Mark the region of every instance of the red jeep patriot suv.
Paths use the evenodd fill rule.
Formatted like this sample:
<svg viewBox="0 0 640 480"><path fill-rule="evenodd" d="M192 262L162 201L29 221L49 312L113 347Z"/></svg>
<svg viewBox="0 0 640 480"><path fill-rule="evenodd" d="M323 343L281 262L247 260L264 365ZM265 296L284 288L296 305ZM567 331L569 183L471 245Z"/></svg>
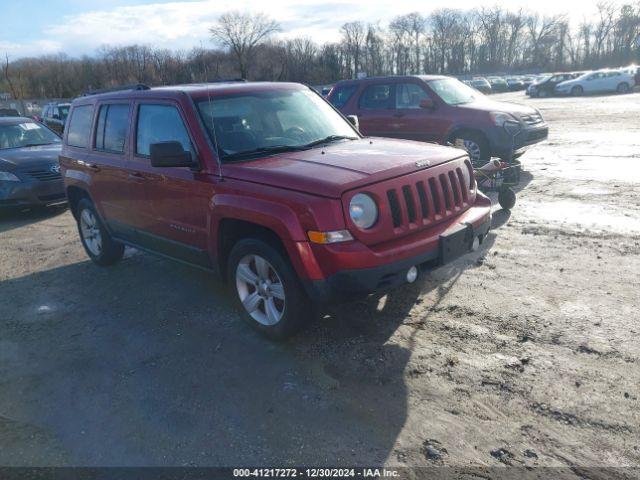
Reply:
<svg viewBox="0 0 640 480"><path fill-rule="evenodd" d="M86 253L97 265L112 265L122 257L125 244L217 271L229 281L249 323L273 338L291 334L307 320L311 301L320 303L351 298L414 281L421 268L442 265L477 247L490 229L490 201L478 191L469 159L463 150L415 142L362 137L352 124L313 90L295 83L226 83L154 88L143 87L82 97L73 101L60 159L68 197Z"/></svg>

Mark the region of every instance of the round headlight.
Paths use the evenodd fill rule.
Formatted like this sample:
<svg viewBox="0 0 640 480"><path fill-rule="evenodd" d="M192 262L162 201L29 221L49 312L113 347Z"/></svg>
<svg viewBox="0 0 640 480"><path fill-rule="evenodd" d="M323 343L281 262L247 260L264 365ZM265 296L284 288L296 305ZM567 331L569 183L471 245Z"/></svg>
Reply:
<svg viewBox="0 0 640 480"><path fill-rule="evenodd" d="M350 200L349 211L351 219L356 226L362 229L367 229L372 227L376 223L378 216L378 209L376 204L372 197L367 194L362 193L358 193Z"/></svg>

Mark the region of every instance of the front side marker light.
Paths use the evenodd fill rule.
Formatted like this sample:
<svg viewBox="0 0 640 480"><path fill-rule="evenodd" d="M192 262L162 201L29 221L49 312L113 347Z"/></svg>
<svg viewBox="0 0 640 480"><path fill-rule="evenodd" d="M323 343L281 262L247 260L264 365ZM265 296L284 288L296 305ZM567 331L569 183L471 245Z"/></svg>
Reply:
<svg viewBox="0 0 640 480"><path fill-rule="evenodd" d="M308 236L309 240L313 243L322 244L327 244L343 242L354 240L352 234L347 230L340 230L338 231L321 232L317 231L308 231Z"/></svg>

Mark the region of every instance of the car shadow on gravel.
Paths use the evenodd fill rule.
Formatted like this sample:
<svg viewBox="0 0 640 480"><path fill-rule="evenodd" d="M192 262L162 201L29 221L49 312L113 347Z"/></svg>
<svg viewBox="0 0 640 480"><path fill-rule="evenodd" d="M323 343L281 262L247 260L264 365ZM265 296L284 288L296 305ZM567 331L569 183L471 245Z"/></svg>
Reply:
<svg viewBox="0 0 640 480"><path fill-rule="evenodd" d="M407 398L404 373L412 352L389 339L403 322L411 321L410 311L426 290L438 288L441 279L452 277L446 272L383 296L338 307L288 342L272 343L241 322L226 289L207 273L148 255L135 253L113 268L99 268L87 261L0 282L0 297L11 300L0 302L0 375L4 382L0 394L0 410L12 426L10 437L0 428L0 443L9 446L0 452L0 464L125 466L130 465L380 465L386 461L407 418ZM469 263L463 263L450 274L459 275Z"/></svg>
<svg viewBox="0 0 640 480"><path fill-rule="evenodd" d="M39 208L19 210L20 209L14 209L10 210L0 209L0 233L8 232L8 231L45 220L59 215L66 211L67 207L65 206L61 206L59 207Z"/></svg>

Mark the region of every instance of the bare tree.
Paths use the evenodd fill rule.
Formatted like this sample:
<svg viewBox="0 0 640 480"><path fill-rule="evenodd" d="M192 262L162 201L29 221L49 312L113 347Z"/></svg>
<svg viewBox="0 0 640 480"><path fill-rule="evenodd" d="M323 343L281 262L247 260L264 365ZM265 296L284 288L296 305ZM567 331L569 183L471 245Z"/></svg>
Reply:
<svg viewBox="0 0 640 480"><path fill-rule="evenodd" d="M261 13L254 14L238 12L231 12L223 14L219 17L217 25L210 28L210 32L213 39L231 50L236 57L241 77L247 78L248 74L248 65L256 46L263 42L280 30L279 23L269 18L265 15Z"/></svg>
<svg viewBox="0 0 640 480"><path fill-rule="evenodd" d="M594 31L594 53L597 62L599 60L602 53L604 43L612 31L615 25L615 19L618 8L612 1L607 1L597 3L598 15L598 19Z"/></svg>
<svg viewBox="0 0 640 480"><path fill-rule="evenodd" d="M349 64L348 69L352 74L348 76L356 76L361 67L361 60L362 54L366 40L367 32L364 24L359 21L345 23L341 28L341 30L347 55L347 59Z"/></svg>
<svg viewBox="0 0 640 480"><path fill-rule="evenodd" d="M528 18L527 27L530 38L531 58L531 64L543 67L550 65L551 55L549 55L549 51L553 46L557 44L559 29L565 19L561 16L542 17L541 19L538 15L533 15Z"/></svg>
<svg viewBox="0 0 640 480"><path fill-rule="evenodd" d="M18 92L14 85L10 72L10 68L9 55L5 52L5 61L2 67L3 72L3 76L11 94L14 99L18 99L19 97Z"/></svg>

